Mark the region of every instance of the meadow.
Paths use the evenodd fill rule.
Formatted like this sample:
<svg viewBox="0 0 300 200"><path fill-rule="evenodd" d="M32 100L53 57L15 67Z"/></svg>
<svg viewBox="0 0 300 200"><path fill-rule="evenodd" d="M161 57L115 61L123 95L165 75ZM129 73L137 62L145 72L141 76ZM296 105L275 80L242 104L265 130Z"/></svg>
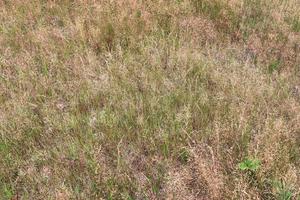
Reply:
<svg viewBox="0 0 300 200"><path fill-rule="evenodd" d="M300 0L63 0L0 0L0 200L54 199L61 200L76 199L141 200L145 199L212 200L233 199L300 200Z"/></svg>

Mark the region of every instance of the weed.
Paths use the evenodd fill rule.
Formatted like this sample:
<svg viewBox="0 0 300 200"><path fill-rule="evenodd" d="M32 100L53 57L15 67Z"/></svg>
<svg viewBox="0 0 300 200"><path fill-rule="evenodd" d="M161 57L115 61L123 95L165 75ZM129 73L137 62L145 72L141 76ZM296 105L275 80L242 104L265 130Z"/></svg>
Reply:
<svg viewBox="0 0 300 200"><path fill-rule="evenodd" d="M253 172L259 169L260 165L261 162L257 159L250 159L248 158L246 159L238 165L239 169L243 171L251 171Z"/></svg>
<svg viewBox="0 0 300 200"><path fill-rule="evenodd" d="M277 192L277 198L280 200L291 200L293 196L292 190L290 190L286 184L285 184L283 180L279 181L274 181L273 184Z"/></svg>

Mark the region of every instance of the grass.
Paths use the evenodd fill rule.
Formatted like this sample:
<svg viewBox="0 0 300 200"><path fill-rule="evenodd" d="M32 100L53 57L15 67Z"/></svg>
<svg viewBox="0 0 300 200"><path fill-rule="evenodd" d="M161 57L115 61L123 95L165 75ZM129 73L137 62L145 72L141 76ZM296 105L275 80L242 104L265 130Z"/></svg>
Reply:
<svg viewBox="0 0 300 200"><path fill-rule="evenodd" d="M53 1L27 1L0 2L0 199L299 199L300 134L299 119L300 108L299 77L299 32L296 27L300 8L296 1L245 0L241 1L206 0L154 1Z"/></svg>

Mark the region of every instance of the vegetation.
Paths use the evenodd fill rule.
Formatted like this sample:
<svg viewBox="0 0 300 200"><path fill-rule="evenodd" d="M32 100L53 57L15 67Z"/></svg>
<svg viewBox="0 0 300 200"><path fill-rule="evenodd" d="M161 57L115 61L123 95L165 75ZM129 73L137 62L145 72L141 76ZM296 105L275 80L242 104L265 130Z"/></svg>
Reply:
<svg viewBox="0 0 300 200"><path fill-rule="evenodd" d="M0 199L211 199L300 199L300 33L299 29L300 7L298 0L192 0L138 1L104 0L98 1L82 0L74 1L15 0L0 2Z"/></svg>

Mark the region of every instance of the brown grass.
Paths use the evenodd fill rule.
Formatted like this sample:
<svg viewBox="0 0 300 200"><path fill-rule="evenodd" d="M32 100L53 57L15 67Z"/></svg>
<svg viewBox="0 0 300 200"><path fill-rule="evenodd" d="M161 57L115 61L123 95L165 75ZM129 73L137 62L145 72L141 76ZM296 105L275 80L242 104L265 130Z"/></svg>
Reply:
<svg viewBox="0 0 300 200"><path fill-rule="evenodd" d="M219 0L133 1L51 1L0 1L0 190L0 199L205 199L298 199L300 192L300 86L299 72L300 38L298 27L300 8L297 0L282 1L258 0L228 1ZM238 165L248 159L261 161L257 170L242 170Z"/></svg>

